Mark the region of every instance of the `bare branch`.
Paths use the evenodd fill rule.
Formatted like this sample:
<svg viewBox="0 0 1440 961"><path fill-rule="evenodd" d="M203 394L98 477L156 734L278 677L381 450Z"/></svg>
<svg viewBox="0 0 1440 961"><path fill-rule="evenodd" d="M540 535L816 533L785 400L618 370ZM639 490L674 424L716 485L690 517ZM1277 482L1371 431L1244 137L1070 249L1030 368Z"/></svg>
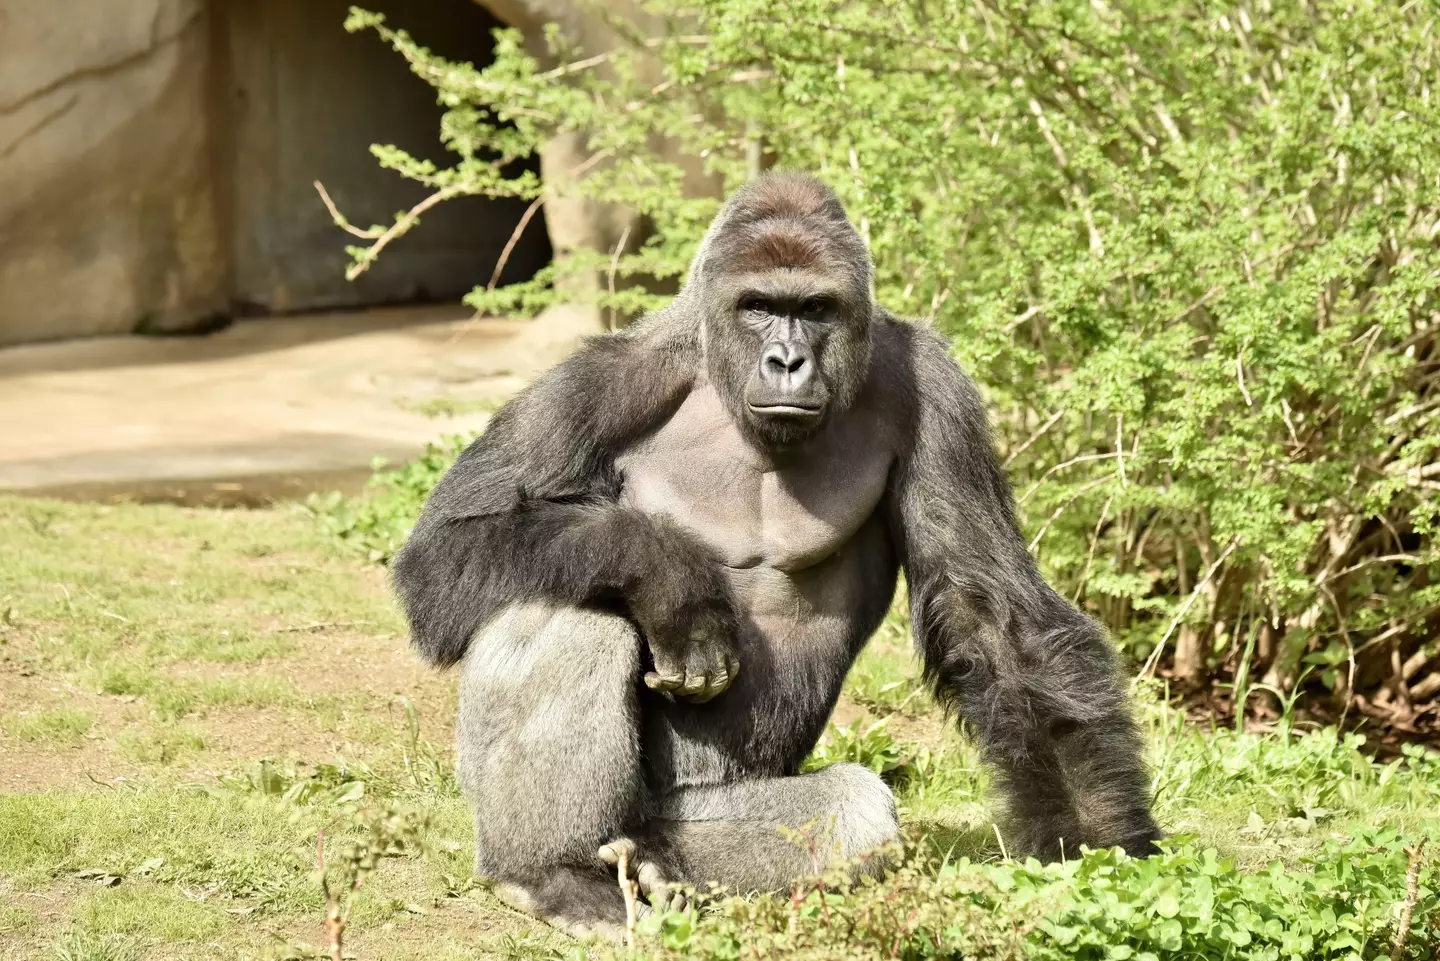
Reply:
<svg viewBox="0 0 1440 961"><path fill-rule="evenodd" d="M1009 455L1004 462L1004 466L1008 467L1015 459L1023 453L1060 420L1064 413L1063 409L1056 412L1039 428L1018 448Z"/></svg>
<svg viewBox="0 0 1440 961"><path fill-rule="evenodd" d="M1196 599L1208 585L1213 576L1239 544L1239 537L1235 536L1193 589L1180 609L1172 619L1165 633L1152 652L1136 679L1137 682L1152 672L1169 639Z"/></svg>
<svg viewBox="0 0 1440 961"><path fill-rule="evenodd" d="M332 217L334 223L358 238L369 240L374 240L380 237L384 231L379 228L362 229L354 226L344 215L340 213L321 182L317 180L312 183Z"/></svg>

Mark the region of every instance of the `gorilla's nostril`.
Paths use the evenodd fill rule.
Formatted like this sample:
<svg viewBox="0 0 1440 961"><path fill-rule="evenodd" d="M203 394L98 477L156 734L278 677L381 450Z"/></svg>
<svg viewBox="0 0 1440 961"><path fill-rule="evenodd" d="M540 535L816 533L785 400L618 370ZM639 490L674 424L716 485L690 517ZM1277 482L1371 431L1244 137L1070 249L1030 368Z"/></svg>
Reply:
<svg viewBox="0 0 1440 961"><path fill-rule="evenodd" d="M803 355L799 355L792 358L785 367L786 371L793 374L798 371L806 365L806 360Z"/></svg>
<svg viewBox="0 0 1440 961"><path fill-rule="evenodd" d="M790 369L782 358L773 354L766 357L764 361L765 366L768 372L778 375L786 373Z"/></svg>

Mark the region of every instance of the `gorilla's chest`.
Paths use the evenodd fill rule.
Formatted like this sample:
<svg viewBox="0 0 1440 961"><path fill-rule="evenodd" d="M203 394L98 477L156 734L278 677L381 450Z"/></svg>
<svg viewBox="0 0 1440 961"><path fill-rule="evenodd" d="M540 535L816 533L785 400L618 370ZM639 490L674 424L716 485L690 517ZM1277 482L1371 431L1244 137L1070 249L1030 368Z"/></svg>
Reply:
<svg viewBox="0 0 1440 961"><path fill-rule="evenodd" d="M624 483L624 502L649 514L665 515L694 532L733 569L768 567L787 572L804 570L830 558L847 545L877 509L884 493L893 456L876 423L862 411L853 411L829 426L800 453L778 460L748 446L713 390L699 389L686 400L668 423L616 461Z"/></svg>

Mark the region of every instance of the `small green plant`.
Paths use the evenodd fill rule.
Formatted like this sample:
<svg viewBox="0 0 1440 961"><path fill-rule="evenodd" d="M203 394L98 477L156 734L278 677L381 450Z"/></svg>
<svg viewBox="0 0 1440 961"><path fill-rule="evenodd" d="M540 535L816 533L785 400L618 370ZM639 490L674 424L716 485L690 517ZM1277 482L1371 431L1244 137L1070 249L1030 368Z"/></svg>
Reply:
<svg viewBox="0 0 1440 961"><path fill-rule="evenodd" d="M1328 843L1307 863L1311 873L1293 874L1277 862L1258 875L1239 871L1233 861L1185 839L1173 839L1162 854L1136 861L1115 850L1087 851L1063 863L908 860L880 880L851 880L846 866L797 884L789 898L701 899L705 910L649 918L641 927L653 946L648 956L659 959L763 957L809 959L1031 958L1041 961L1100 961L1104 959L1274 959L1278 961L1346 961L1365 958L1427 958L1436 932L1434 872L1417 861L1417 845L1389 830L1362 827L1346 838ZM1401 917L1411 918L1403 939Z"/></svg>
<svg viewBox="0 0 1440 961"><path fill-rule="evenodd" d="M838 762L855 763L870 770L894 786L919 787L930 781L940 767L940 759L928 748L916 745L900 745L887 730L888 718L861 727L859 723L841 727L830 726L802 768L807 772Z"/></svg>
<svg viewBox="0 0 1440 961"><path fill-rule="evenodd" d="M264 758L241 771L218 775L218 789L237 794L264 797L295 805L317 804L342 806L358 804L367 797L367 784L374 776L370 768L363 764L338 758L332 762L317 764L307 774L293 764Z"/></svg>
<svg viewBox="0 0 1440 961"><path fill-rule="evenodd" d="M159 765L172 764L206 748L205 737L198 730L166 723L157 723L140 732L128 731L121 734L117 740L121 755L135 761Z"/></svg>
<svg viewBox="0 0 1440 961"><path fill-rule="evenodd" d="M320 522L324 529L372 561L385 562L399 549L414 524L429 493L472 438L453 434L439 443L429 444L421 456L394 469L387 469L384 460L374 462L375 473L366 492L358 498L347 498L337 493L310 496L305 506Z"/></svg>
<svg viewBox="0 0 1440 961"><path fill-rule="evenodd" d="M69 932L54 946L53 955L55 961L138 961L142 956L141 945L136 937L114 933L97 935L85 932Z"/></svg>
<svg viewBox="0 0 1440 961"><path fill-rule="evenodd" d="M359 811L352 817L352 828L358 836L342 841L327 861L324 831L317 837L317 863L315 875L326 903L324 927L329 957L343 958L343 938L352 911L354 894L386 859L424 854L428 847L426 836L428 819L415 811L393 805L374 811Z"/></svg>
<svg viewBox="0 0 1440 961"><path fill-rule="evenodd" d="M80 742L91 729L94 718L88 710L69 708L61 708L54 710L16 714L6 721L5 728L12 736L22 741L73 744Z"/></svg>

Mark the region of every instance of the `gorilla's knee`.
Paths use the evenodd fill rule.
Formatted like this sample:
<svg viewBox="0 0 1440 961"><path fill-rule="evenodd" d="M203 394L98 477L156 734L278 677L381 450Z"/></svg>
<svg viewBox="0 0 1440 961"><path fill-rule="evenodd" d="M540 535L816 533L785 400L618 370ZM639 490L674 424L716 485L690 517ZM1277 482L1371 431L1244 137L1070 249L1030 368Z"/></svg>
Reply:
<svg viewBox="0 0 1440 961"><path fill-rule="evenodd" d="M887 785L873 772L857 764L841 762L831 765L808 776L824 780L830 797L831 838L837 858L841 860L856 858L896 839L899 831L898 817L893 796Z"/></svg>
<svg viewBox="0 0 1440 961"><path fill-rule="evenodd" d="M633 818L643 788L635 684L639 669L639 640L632 626L620 617L581 608L525 603L508 609L479 632L464 659L457 738L457 776L475 811L477 828L477 871L494 877L555 864L585 864L594 860L594 852Z"/></svg>

